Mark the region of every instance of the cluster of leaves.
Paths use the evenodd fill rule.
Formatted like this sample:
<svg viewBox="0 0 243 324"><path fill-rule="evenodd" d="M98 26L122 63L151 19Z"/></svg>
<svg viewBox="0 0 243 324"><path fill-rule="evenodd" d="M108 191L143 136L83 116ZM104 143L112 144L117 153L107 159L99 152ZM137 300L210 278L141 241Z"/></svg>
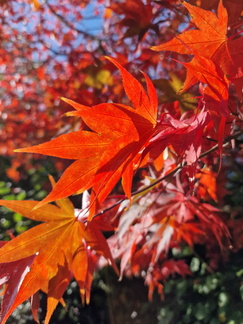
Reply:
<svg viewBox="0 0 243 324"><path fill-rule="evenodd" d="M9 241L1 241L0 256L0 283L5 284L1 318L3 324L18 305L31 298L33 317L38 322L39 289L47 294L47 312L44 324L49 323L52 314L58 303L66 305L62 297L71 279L75 278L79 286L82 302L89 302L93 271L109 263L120 276L142 276L149 289L150 300L155 289L163 295L163 282L173 275L178 274L184 277L192 273L185 259L176 259L170 251L180 251L186 244L193 250L196 245L203 245L210 269L216 269L222 257L227 260L230 248L236 252L242 248L242 234L234 228L242 228L243 224L238 212L223 213L222 208L226 191L222 189L226 183L227 167L225 156L234 152L238 163L242 165L240 141L242 136L242 121L243 39L239 32L242 26L240 20L241 5L231 1L214 1L208 9L204 1L197 1L197 6L188 2L142 0L112 1L109 8L100 0L88 9L88 2L64 1L47 1L43 4L37 1L29 1L30 6L18 1L1 3L2 35L9 35L10 41L4 42L1 66L3 93L1 118L4 122L0 130L2 136L1 151L9 155L13 147L23 147L56 137L48 142L14 151L52 156L71 161L57 183L50 177L53 189L43 200L0 200L0 204L32 220L40 223ZM93 10L103 15L104 37L84 31L81 22L86 10ZM68 196L77 194L82 195L82 208L75 208ZM21 175L17 173L19 161L15 160L9 175L16 179ZM67 128L59 117L64 111L69 120ZM142 73L130 73L134 63L142 69ZM26 20L27 10L30 10L36 24ZM121 73L123 88L117 78L116 69ZM112 233L107 240L103 232ZM64 94L62 105L58 97ZM71 105L75 110L67 112ZM19 57L25 58L22 65ZM119 271L115 261L120 263Z"/></svg>

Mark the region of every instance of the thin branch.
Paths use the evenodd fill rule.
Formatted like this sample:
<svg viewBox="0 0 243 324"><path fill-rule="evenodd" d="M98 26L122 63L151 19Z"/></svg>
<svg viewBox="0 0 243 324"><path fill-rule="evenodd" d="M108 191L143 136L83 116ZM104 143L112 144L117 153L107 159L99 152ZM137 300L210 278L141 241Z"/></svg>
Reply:
<svg viewBox="0 0 243 324"><path fill-rule="evenodd" d="M97 37L93 36L95 35L89 34L89 33L79 29L75 27L61 15L55 11L51 5L49 4L48 0L46 0L46 4L51 12L64 24L69 28L75 31L84 36L91 38L93 40L97 40Z"/></svg>
<svg viewBox="0 0 243 324"><path fill-rule="evenodd" d="M134 196L144 192L152 188L161 182L168 179L185 167L188 164L185 162L183 162L167 174L164 176L158 179L151 184L133 192L132 193L131 195ZM124 197L109 207L96 214L95 214L93 218L97 217L114 208L120 204L124 201L128 199L127 197ZM236 139L238 136L243 135L243 131L239 131L234 134L234 135L227 137L224 142L223 147L226 147L232 139ZM217 144L213 146L213 147L206 151L201 154L200 153L199 159L204 157L213 152L217 150L219 146L219 144Z"/></svg>

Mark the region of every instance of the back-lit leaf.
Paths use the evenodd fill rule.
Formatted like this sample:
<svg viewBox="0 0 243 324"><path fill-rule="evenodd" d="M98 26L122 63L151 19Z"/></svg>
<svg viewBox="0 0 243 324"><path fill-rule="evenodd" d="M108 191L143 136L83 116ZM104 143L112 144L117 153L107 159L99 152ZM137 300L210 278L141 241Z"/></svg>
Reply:
<svg viewBox="0 0 243 324"><path fill-rule="evenodd" d="M89 250L95 251L109 260L116 269L115 265L105 239L95 224L91 223L88 228L75 216L74 207L68 199L64 199L57 202L59 206L53 205L45 205L35 210L32 209L37 205L38 201L16 201L0 200L0 205L4 206L31 219L42 223L30 229L8 242L0 248L0 257L1 263L4 268L9 280L8 288L5 292L4 301L2 305L2 324L4 324L15 308L37 292L41 290L47 293L47 311L45 324L49 323L50 318L58 303L62 300L62 296L72 278L76 279L79 285L81 296L83 301L89 302L91 280L95 264ZM29 266L29 271L25 273L22 279L16 277L12 278L12 268L15 267L20 276L26 267ZM18 290L12 292L11 302L8 301L8 295L16 281L19 281Z"/></svg>

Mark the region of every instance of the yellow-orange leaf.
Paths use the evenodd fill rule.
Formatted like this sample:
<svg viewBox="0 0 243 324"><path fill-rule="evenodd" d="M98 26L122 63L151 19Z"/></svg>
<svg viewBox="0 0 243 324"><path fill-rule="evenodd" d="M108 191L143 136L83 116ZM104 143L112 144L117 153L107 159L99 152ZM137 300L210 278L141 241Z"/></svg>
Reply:
<svg viewBox="0 0 243 324"><path fill-rule="evenodd" d="M218 8L218 18L213 12L202 9L185 2L182 3L188 10L192 17L192 22L197 26L199 30L193 30L187 31L179 35L168 42L157 46L152 47L153 50L158 51L172 51L177 52L183 54L193 54L197 52L201 53L206 57L212 57L215 52L223 45L226 45L227 38L226 34L227 30L228 16L226 9L222 6L222 1L220 1Z"/></svg>
<svg viewBox="0 0 243 324"><path fill-rule="evenodd" d="M2 310L2 324L4 324L9 316L17 306L40 290L46 292L48 297L47 302L47 312L45 324L49 323L50 318L72 277L76 279L79 285L81 296L83 301L89 301L90 288L94 265L89 250L93 250L107 258L116 267L105 239L95 223L91 222L87 228L75 215L72 203L67 198L57 201L58 206L47 204L37 209L32 209L37 205L38 201L18 201L0 200L0 205L4 206L31 219L42 223L28 230L15 238L0 248L0 257L1 263L7 263L23 259L35 255L34 261L20 286L17 294L12 303L11 307Z"/></svg>

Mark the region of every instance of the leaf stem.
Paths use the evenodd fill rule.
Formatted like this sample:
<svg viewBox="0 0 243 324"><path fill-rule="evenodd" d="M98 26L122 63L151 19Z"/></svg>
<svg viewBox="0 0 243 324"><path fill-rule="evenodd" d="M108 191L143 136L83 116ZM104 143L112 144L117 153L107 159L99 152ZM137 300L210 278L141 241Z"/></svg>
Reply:
<svg viewBox="0 0 243 324"><path fill-rule="evenodd" d="M131 195L134 196L144 192L152 188L161 182L168 179L185 167L188 164L185 162L183 162L176 167L164 176L156 180L151 184L133 192L132 193ZM120 204L127 199L126 195L125 197L121 199L109 207L95 214L93 218L97 217L104 214L105 213L110 210L111 210ZM223 144L223 147L226 147L232 139L235 139L241 135L243 135L243 131L239 131L234 134L226 138ZM204 157L213 152L217 150L219 146L219 144L217 144L212 147L206 151L200 154L199 159ZM83 221L87 223L87 220Z"/></svg>

